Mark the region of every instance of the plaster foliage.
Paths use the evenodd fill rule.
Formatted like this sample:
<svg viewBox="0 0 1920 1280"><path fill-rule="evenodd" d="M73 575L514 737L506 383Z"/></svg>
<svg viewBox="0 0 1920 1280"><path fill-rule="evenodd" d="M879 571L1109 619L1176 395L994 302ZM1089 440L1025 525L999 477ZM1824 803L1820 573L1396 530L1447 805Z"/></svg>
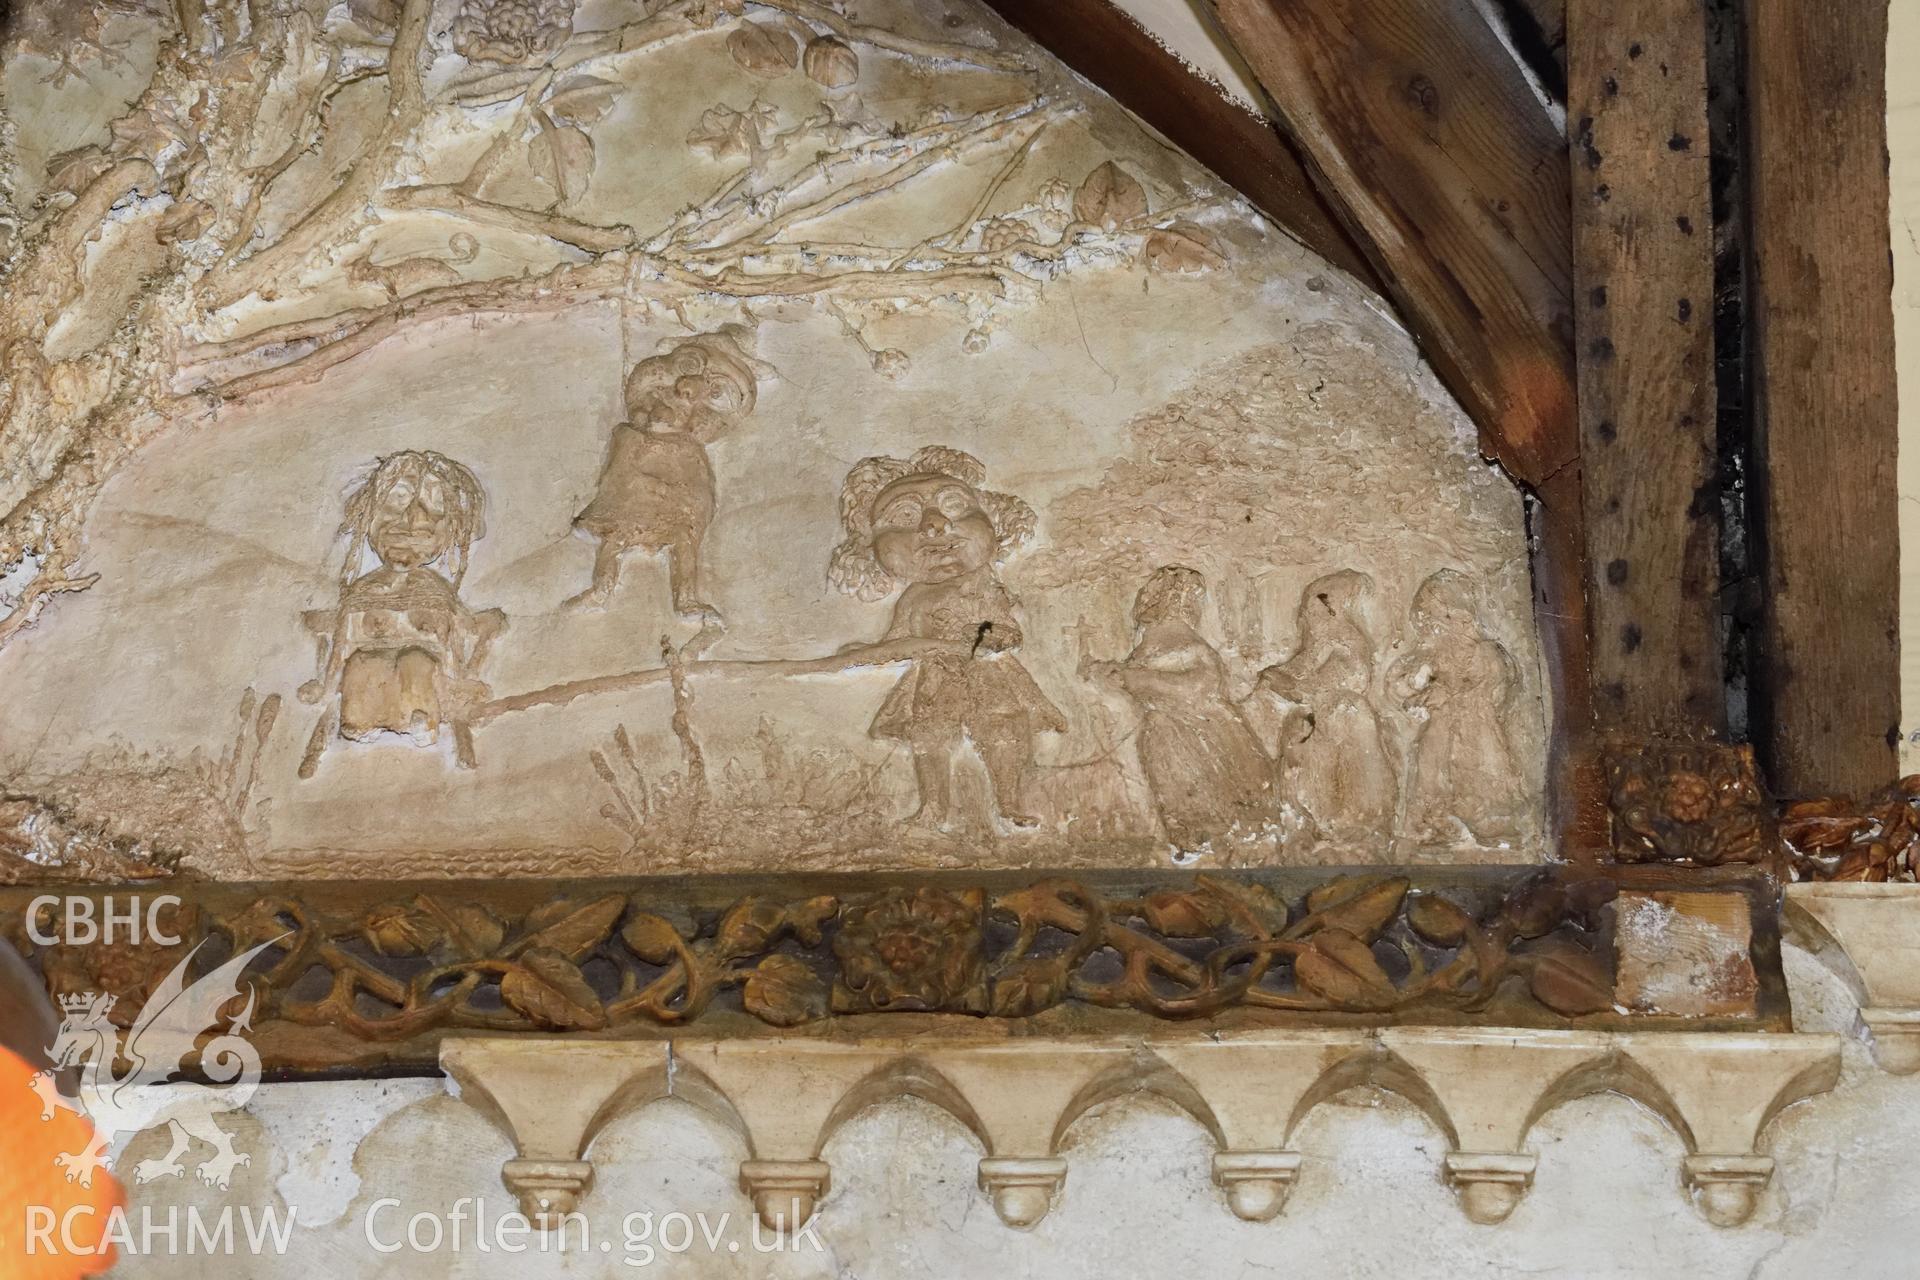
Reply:
<svg viewBox="0 0 1920 1280"><path fill-rule="evenodd" d="M5 49L0 290L0 872L11 878L187 874L227 878L1536 859L1540 854L1546 696L1531 614L1521 496L1475 454L1472 429L1379 303L970 1L668 0L26 0Z"/></svg>

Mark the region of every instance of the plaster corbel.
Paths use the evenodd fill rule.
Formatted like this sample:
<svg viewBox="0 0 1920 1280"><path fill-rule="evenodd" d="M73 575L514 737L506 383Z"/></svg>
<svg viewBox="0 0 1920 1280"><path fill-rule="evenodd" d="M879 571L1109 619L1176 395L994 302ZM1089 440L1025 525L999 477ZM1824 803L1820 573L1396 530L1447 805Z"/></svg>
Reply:
<svg viewBox="0 0 1920 1280"><path fill-rule="evenodd" d="M1553 1083L1608 1052L1607 1038L1601 1033L1408 1028L1382 1031L1381 1045L1414 1071L1439 1104L1453 1145L1444 1158L1444 1178L1455 1189L1465 1214L1476 1223L1490 1225L1505 1221L1532 1184L1538 1157L1523 1148L1526 1133L1542 1110L1542 1099Z"/></svg>
<svg viewBox="0 0 1920 1280"><path fill-rule="evenodd" d="M449 1038L441 1047L440 1064L449 1077L451 1090L490 1119L514 1145L517 1155L502 1165L502 1182L515 1194L526 1217L543 1231L553 1229L574 1211L593 1181L593 1167L585 1155L596 1134L613 1118L668 1094L669 1047L666 1042L577 1042L545 1038ZM565 1080L567 1088L555 1089L555 1079Z"/></svg>
<svg viewBox="0 0 1920 1280"><path fill-rule="evenodd" d="M1190 1082L1207 1104L1217 1126L1218 1148L1212 1160L1212 1182L1222 1190L1234 1215L1246 1221L1270 1221L1283 1210L1304 1158L1289 1144L1309 1091L1341 1062L1363 1051L1367 1045L1350 1033L1266 1031L1227 1035L1197 1041L1190 1038L1152 1043L1153 1051ZM1246 1087L1253 1079L1260 1082L1257 1088Z"/></svg>
<svg viewBox="0 0 1920 1280"><path fill-rule="evenodd" d="M864 1103L850 1101L860 1097L861 1085L901 1053L892 1046L860 1046L801 1040L692 1041L676 1045L674 1092L736 1126L751 1153L739 1166L739 1184L763 1224L775 1232L797 1230L811 1219L831 1188L831 1168L820 1156L834 1129Z"/></svg>
<svg viewBox="0 0 1920 1280"><path fill-rule="evenodd" d="M1840 1070L1839 1038L1827 1035L1748 1035L1701 1033L1631 1033L1613 1037L1626 1056L1643 1066L1671 1099L1690 1149L1682 1168L1684 1183L1707 1219L1719 1226L1736 1226L1750 1218L1774 1169L1774 1159L1758 1150L1760 1134L1777 1114L1792 1104L1835 1087Z"/></svg>
<svg viewBox="0 0 1920 1280"><path fill-rule="evenodd" d="M1068 1162L1059 1154L1060 1141L1070 1124L1093 1105L1136 1089L1151 1068L1142 1064L1136 1050L1118 1043L1042 1042L1021 1039L998 1044L949 1049L927 1055L929 1061L956 1086L977 1117L988 1154L979 1161L978 1181L1004 1223L1018 1230L1030 1230L1047 1214L1065 1183Z"/></svg>
<svg viewBox="0 0 1920 1280"><path fill-rule="evenodd" d="M1859 1025L1865 1032L1879 1066L1896 1075L1920 1071L1920 884L1806 883L1789 886L1786 891L1786 922L1812 950L1836 945L1857 977L1860 991Z"/></svg>

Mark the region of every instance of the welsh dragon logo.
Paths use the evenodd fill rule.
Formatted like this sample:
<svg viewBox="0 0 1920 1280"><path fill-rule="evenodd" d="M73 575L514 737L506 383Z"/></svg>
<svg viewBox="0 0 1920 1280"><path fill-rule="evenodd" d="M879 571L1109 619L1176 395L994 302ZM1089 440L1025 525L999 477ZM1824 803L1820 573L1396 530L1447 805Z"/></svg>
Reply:
<svg viewBox="0 0 1920 1280"><path fill-rule="evenodd" d="M232 1136L213 1120L216 1113L244 1107L258 1085L262 1062L246 1038L254 1011L254 994L248 990L245 1005L220 1030L221 1011L241 996L239 977L255 956L278 938L240 953L190 985L186 978L197 944L154 990L125 1036L109 1019L116 996L89 992L60 998L64 1018L48 1051L54 1067L35 1076L30 1084L42 1100L42 1120L52 1120L57 1107L83 1115L92 1123L93 1137L84 1149L55 1156L67 1179L90 1188L95 1170L112 1165L108 1152L116 1136L146 1130L164 1122L171 1130L171 1147L162 1158L139 1161L133 1175L138 1183L182 1174L194 1138L214 1149L197 1167L197 1177L216 1188L227 1189L234 1168L250 1163L250 1156L234 1151ZM187 1082L165 1090L151 1087L174 1080L198 1046L201 1073L212 1083ZM58 1073L71 1068L79 1069L78 1095L68 1096L59 1088ZM202 1036L219 1031L202 1046Z"/></svg>

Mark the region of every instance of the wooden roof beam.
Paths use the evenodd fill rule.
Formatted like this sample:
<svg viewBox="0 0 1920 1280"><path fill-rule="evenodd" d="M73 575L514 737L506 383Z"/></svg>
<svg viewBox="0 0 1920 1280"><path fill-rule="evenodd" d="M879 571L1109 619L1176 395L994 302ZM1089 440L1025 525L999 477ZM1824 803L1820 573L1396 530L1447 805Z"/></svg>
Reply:
<svg viewBox="0 0 1920 1280"><path fill-rule="evenodd" d="M1524 483L1537 488L1579 456L1574 414L1568 171L1564 136L1497 32L1471 0L1210 0L1221 28L1271 97L1276 116L1382 279L1431 360L1479 426L1484 450Z"/></svg>
<svg viewBox="0 0 1920 1280"><path fill-rule="evenodd" d="M1799 0L1749 0L1746 4L1750 229L1757 525L1765 585L1755 657L1753 740L1770 782L1783 794L1870 793L1894 780L1900 734L1899 540L1896 471L1899 448L1886 121L1888 3L1878 0L1823 6Z"/></svg>
<svg viewBox="0 0 1920 1280"><path fill-rule="evenodd" d="M1595 712L1602 733L1633 736L1722 736L1728 728L1718 585L1720 512L1713 307L1715 274L1707 111L1708 83L1706 16L1698 0L1572 0L1568 8L1570 170L1573 184L1579 415L1582 431Z"/></svg>

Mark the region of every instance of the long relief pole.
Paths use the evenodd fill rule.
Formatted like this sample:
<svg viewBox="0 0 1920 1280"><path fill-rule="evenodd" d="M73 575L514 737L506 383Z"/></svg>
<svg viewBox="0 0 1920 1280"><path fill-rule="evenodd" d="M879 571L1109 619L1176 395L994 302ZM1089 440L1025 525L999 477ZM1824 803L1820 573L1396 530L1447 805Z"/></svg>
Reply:
<svg viewBox="0 0 1920 1280"><path fill-rule="evenodd" d="M806 676L837 673L858 668L909 662L939 655L968 656L974 647L967 642L911 637L861 646L839 654L803 659L760 659L686 660L686 674ZM672 668L663 666L579 679L484 702L473 712L472 723L478 725L508 713L540 707L566 705L579 697L625 691L670 681Z"/></svg>

